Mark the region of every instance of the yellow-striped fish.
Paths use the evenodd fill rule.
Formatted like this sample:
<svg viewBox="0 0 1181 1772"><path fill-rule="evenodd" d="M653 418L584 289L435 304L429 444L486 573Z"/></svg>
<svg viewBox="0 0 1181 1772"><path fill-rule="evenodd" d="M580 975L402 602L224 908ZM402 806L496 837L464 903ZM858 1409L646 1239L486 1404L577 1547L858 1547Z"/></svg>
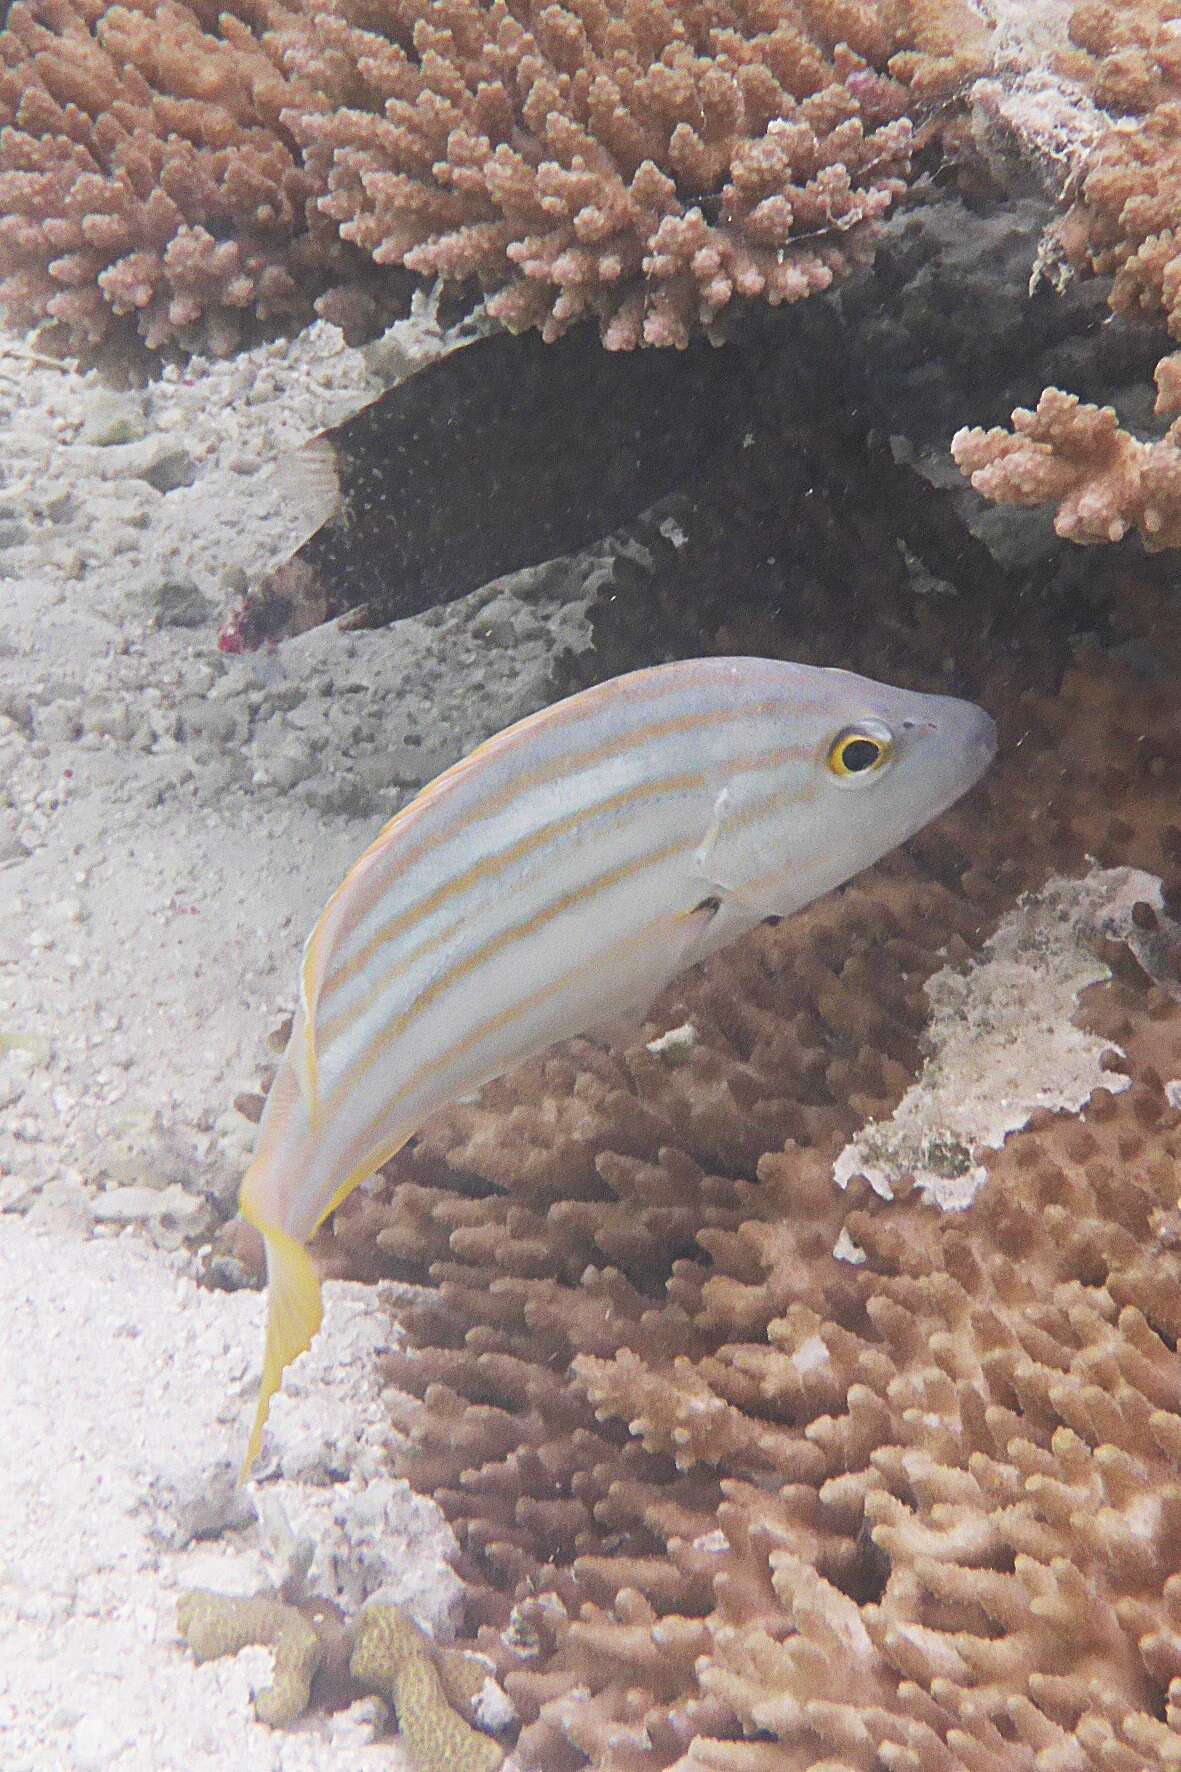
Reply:
<svg viewBox="0 0 1181 1772"><path fill-rule="evenodd" d="M287 1364L308 1346L321 1321L320 1288L305 1243L328 1214L407 1141L431 1113L554 1042L646 1005L675 974L766 918L792 912L861 870L945 809L979 777L995 752L994 723L972 703L889 688L846 672L753 658L707 658L653 667L606 682L532 715L494 737L433 782L383 829L331 898L304 948L299 1011L261 1122L258 1147L241 1189L241 1212L265 1236L270 1305L261 1393L245 1467L256 1457L269 1403Z"/></svg>

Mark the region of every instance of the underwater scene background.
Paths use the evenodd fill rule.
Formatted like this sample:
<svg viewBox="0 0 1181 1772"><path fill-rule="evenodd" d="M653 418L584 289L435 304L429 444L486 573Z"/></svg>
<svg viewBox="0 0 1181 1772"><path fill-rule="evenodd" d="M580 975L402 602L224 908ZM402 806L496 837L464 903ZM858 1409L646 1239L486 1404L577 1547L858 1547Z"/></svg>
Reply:
<svg viewBox="0 0 1181 1772"><path fill-rule="evenodd" d="M1178 639L1181 11L1171 0L562 0L237 0L14 0L0 39L0 1176L0 1760L6 1772L413 1768L415 1772L1142 1771L1181 1764L1181 643ZM647 665L716 654L788 659L976 702L998 723L997 761L958 804L845 886L686 971L633 1024L581 1034L445 1108L334 1210L310 1246L325 1283L326 1325L279 1392L250 1482L238 1484L262 1351L264 1252L236 1197L298 1008L302 943L354 859L423 787L492 734L563 697Z"/></svg>

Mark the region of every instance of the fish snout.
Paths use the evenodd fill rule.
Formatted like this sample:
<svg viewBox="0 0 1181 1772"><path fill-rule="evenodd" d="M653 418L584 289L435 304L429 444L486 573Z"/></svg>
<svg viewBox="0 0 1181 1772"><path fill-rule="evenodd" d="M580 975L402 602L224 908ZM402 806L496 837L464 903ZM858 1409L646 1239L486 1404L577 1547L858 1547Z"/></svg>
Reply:
<svg viewBox="0 0 1181 1772"><path fill-rule="evenodd" d="M972 717L967 734L967 750L969 758L975 766L977 776L983 773L995 757L997 749L997 729L995 720L984 709L969 703Z"/></svg>

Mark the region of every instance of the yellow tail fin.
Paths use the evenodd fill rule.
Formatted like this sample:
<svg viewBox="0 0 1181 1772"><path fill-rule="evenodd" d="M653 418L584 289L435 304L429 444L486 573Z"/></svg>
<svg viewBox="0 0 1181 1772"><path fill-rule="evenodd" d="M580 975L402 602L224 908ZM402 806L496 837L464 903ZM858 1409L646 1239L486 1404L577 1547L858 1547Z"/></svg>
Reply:
<svg viewBox="0 0 1181 1772"><path fill-rule="evenodd" d="M319 1279L312 1259L305 1248L287 1234L269 1226L259 1225L266 1242L268 1278L268 1313L262 1378L256 1412L240 1478L245 1481L257 1456L272 1397L279 1388L285 1368L310 1345L321 1324L323 1312Z"/></svg>

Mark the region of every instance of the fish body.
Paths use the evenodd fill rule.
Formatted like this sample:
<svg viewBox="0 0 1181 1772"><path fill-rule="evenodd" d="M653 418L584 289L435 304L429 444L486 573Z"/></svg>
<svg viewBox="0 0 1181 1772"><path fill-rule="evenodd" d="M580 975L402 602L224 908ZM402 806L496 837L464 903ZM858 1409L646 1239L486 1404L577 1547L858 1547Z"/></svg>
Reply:
<svg viewBox="0 0 1181 1772"><path fill-rule="evenodd" d="M992 720L969 702L889 688L849 673L755 658L707 658L659 666L611 680L547 708L500 733L432 783L385 827L330 900L304 948L299 1005L288 1048L268 1097L255 1156L241 1187L241 1210L266 1239L270 1300L262 1392L246 1465L256 1453L271 1396L287 1363L309 1343L320 1321L319 1284L304 1244L327 1215L413 1135L431 1113L555 1042L647 1005L670 978L771 915L786 916L866 867L945 809L980 776L996 749Z"/></svg>

